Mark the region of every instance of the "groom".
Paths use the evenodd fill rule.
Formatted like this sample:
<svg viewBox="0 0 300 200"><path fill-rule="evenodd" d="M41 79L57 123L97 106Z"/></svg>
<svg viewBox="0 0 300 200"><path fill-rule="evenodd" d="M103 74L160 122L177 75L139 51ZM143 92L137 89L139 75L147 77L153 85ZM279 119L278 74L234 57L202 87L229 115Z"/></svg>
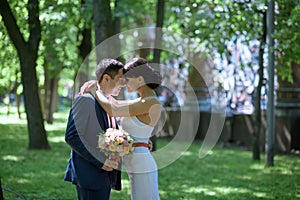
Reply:
<svg viewBox="0 0 300 200"><path fill-rule="evenodd" d="M121 190L121 180L120 163L110 159L100 152L97 147L98 137L99 133L110 127L109 117L92 95L88 93L76 97L73 103L70 113L66 129L65 140L71 148L71 153L69 162L66 171L64 179L66 181L72 182L76 187L78 200L109 200L111 189ZM96 76L100 89L107 98L112 95L117 96L124 85L122 75L123 77L123 64L113 59L102 59L97 66Z"/></svg>

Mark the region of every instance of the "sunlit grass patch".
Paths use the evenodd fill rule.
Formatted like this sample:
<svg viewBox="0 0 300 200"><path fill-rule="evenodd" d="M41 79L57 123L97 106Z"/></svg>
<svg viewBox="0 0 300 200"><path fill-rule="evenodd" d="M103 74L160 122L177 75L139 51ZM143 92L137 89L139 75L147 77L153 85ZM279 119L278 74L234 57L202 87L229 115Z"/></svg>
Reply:
<svg viewBox="0 0 300 200"><path fill-rule="evenodd" d="M159 170L159 187L160 195L162 200L176 199L195 200L203 199L213 200L270 199L278 199L293 200L300 197L300 161L299 156L283 155L275 155L275 167L266 167L263 159L255 162L252 159L252 153L244 150L223 148L216 146L203 158L199 158L199 150L202 142L196 141L182 153L180 157L169 165ZM0 145L1 149L0 154L0 175L5 199L17 200L17 196L8 190L12 191L22 195L28 199L35 199L44 200L53 199L69 200L76 199L76 194L75 187L68 182L62 181L69 157L70 149L64 141L64 137L66 122L68 114L66 111L55 116L54 124L46 126L48 138L51 148L50 150L28 150L28 136L26 123L6 123L9 121L18 120L16 114L6 118L12 118L7 121L0 119ZM111 199L122 200L126 200L130 199L130 184L126 173L122 171L122 191L112 191ZM169 139L157 138L158 150L170 143ZM4 116L2 113L0 116L4 120Z"/></svg>

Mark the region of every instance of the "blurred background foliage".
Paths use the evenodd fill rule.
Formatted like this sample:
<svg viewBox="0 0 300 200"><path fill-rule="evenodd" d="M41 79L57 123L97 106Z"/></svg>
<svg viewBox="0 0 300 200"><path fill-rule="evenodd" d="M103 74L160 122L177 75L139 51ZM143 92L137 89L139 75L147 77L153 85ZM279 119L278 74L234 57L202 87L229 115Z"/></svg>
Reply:
<svg viewBox="0 0 300 200"><path fill-rule="evenodd" d="M34 115L33 122L43 117L43 119L35 123L28 121L29 132L36 132L36 137L43 134L44 127L41 121L45 119L47 123L53 123L53 114L59 107L59 100L63 100L65 106L69 106L74 95L72 88L80 66L84 59L97 44L115 34L141 27L160 27L169 32L179 33L186 37L183 41L173 38L173 45L180 53L185 45L196 50L192 53L199 54L201 58L211 58L214 62L217 54L223 57L230 57L232 53L228 47L229 42L236 43L241 38L242 43L251 48L251 43L256 42L263 51L259 53L263 61L259 63L259 68L265 68L267 61L265 54L270 50L275 52L277 75L285 86L300 88L299 66L300 62L299 52L300 34L300 1L288 0L275 0L275 48L271 49L266 48L266 24L264 20L266 16L268 1L264 0L251 1L245 0L196 0L192 1L164 0L137 1L131 0L121 1L115 0L97 1L87 0L25 1L1 0L0 41L1 50L0 55L1 66L0 81L0 101L9 107L11 101L15 100L18 107L24 103L27 116ZM159 63L166 64L174 61L178 62L178 66L189 73L186 78L194 88L204 87L191 63L180 62L181 57L166 51L161 51L158 59ZM20 50L26 43L31 49L34 42L37 47L37 57L32 53L34 64L29 68L33 70L32 81L22 82L25 75L26 64L21 64ZM16 40L12 40L15 36L12 31L9 35L8 29L14 25L5 23L9 18L14 19L24 42L16 49ZM157 61L154 49L144 49L133 53L152 61ZM28 99L37 99L24 91L25 86L37 93L41 104L40 112L38 105L32 106ZM35 23L32 23L30 12L31 8L38 13ZM156 38L149 33L146 37L154 44ZM235 67L245 71L245 65L241 63ZM32 124L40 124L40 129L34 129ZM40 40L32 40L36 34L40 35ZM19 116L25 111L18 108ZM12 12L13 16L8 15L8 9ZM127 49L122 44L119 49ZM122 61L128 59L125 54ZM259 74L263 79L267 75ZM28 111L37 110L34 114ZM33 77L36 72L37 80ZM104 23L109 25L100 27ZM36 32L29 32L35 28ZM246 64L252 67L253 63ZM217 72L222 73L218 68ZM47 147L46 143L43 147Z"/></svg>

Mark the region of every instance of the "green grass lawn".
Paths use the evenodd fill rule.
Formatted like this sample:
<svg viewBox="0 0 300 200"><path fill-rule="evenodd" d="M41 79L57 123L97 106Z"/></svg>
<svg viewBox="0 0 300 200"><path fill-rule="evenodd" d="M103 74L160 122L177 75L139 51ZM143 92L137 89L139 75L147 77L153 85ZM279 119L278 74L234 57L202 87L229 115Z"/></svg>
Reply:
<svg viewBox="0 0 300 200"><path fill-rule="evenodd" d="M275 155L275 167L265 167L264 160L257 162L252 161L252 153L248 151L216 147L211 151L209 155L201 159L197 156L201 143L199 142L194 142L187 151L177 160L170 165L164 168L159 170L159 187L160 195L162 200L176 200L180 199L193 200L203 199L222 200L226 199L230 200L235 199L276 199L281 200L296 199L300 199L300 161L299 156L285 155ZM46 125L49 141L51 146L51 150L28 150L28 137L26 121L17 119L17 115L14 114L8 117L2 113L0 116L0 174L5 199L19 199L13 192L23 195L27 199L52 200L63 200L76 199L76 192L74 186L68 182L63 181L64 172L69 158L70 149L64 141L64 132L66 124L67 111L64 113L59 113L55 115L56 120L53 125ZM129 182L126 173L123 172L122 181L122 192L112 191L111 198L117 200L130 199L130 195ZM165 139L158 139L158 149L168 144L169 140Z"/></svg>

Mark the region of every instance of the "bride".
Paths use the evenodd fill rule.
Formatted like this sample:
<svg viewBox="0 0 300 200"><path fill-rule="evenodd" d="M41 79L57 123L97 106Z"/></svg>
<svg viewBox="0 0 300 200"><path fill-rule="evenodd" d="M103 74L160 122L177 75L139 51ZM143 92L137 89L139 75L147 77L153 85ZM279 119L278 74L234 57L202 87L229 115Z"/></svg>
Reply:
<svg viewBox="0 0 300 200"><path fill-rule="evenodd" d="M152 68L144 58L134 58L126 63L124 69L124 76L128 92L138 92L139 98L129 101L119 101L111 97L108 100L102 93L97 90L94 95L104 109L110 116L121 117L120 126L134 138L134 153L124 156L123 161L130 181L131 195L131 200L156 200L160 199L158 189L158 179L157 166L153 157L152 156L148 147L148 142L156 125L159 120L162 108L155 94L154 89L160 85L162 79L159 73Z"/></svg>

